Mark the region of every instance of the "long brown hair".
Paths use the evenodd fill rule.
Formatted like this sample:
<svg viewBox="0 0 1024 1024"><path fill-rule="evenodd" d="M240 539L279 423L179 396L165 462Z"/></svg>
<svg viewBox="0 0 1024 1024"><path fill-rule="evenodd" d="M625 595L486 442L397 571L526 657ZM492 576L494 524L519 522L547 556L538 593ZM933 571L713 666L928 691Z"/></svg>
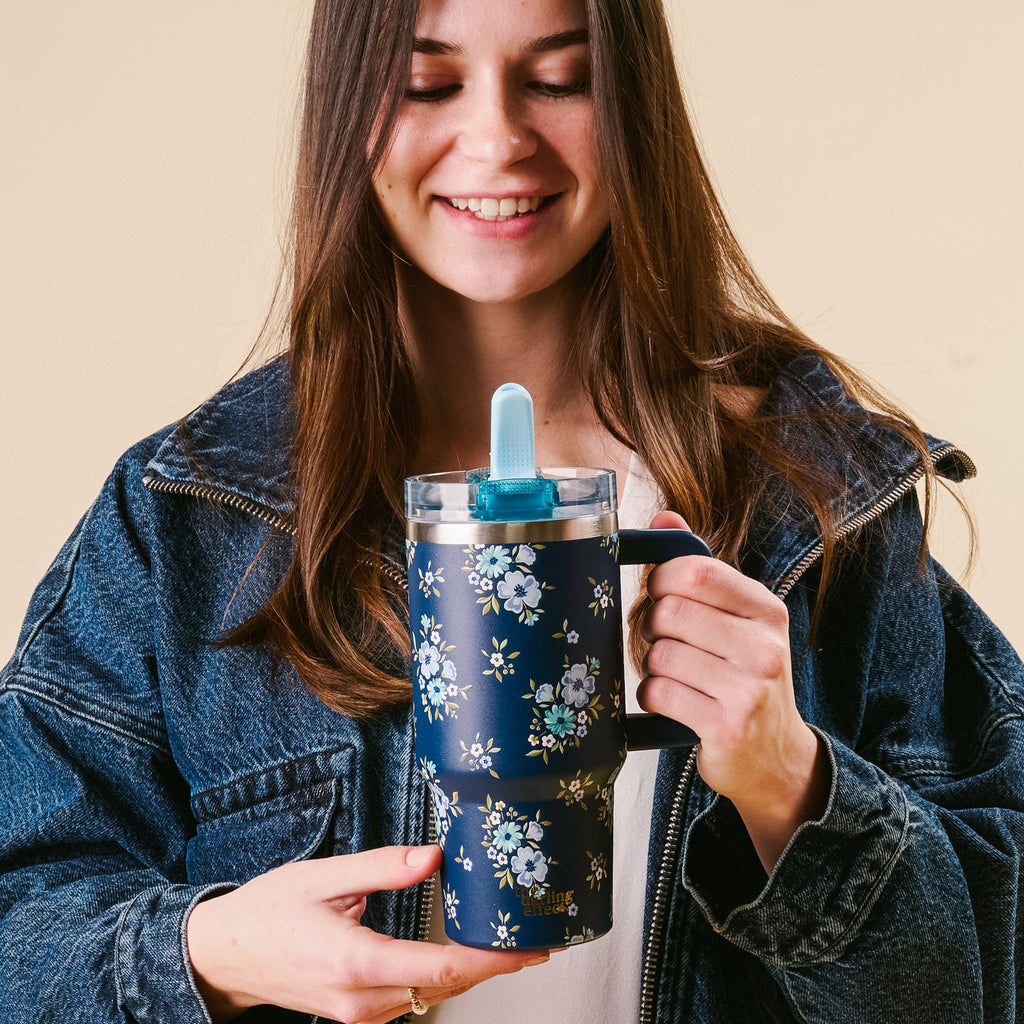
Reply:
<svg viewBox="0 0 1024 1024"><path fill-rule="evenodd" d="M792 481L818 519L825 549L808 642L813 644L827 586L843 552L837 537L839 483L805 453L779 443L776 418L746 413L725 398L729 385L765 386L788 360L801 352L817 352L851 395L916 447L925 467L925 531L918 557L923 568L936 477L923 433L904 412L849 364L815 344L780 310L740 249L712 187L682 96L661 0L585 0L592 61L591 91L602 173L611 207L610 227L577 269L589 282L572 345L571 371L584 381L602 424L649 468L671 508L679 511L718 557L737 567L753 514L765 496L768 468ZM395 669L393 654L408 648L404 592L378 557L387 532L402 515L402 489L420 416L412 368L399 322L394 254L373 193L371 177L384 158L406 85L419 0L316 0L309 37L288 253L272 304L276 303L284 275L291 270L288 353L295 431L291 462L295 498L294 545L290 566L280 586L254 615L221 638L223 644L263 643L294 664L310 690L331 707L354 718L370 718L412 698L411 682ZM816 412L856 446L856 433L838 409ZM633 627L630 653L638 666L646 645ZM648 602L642 595L629 613L634 627ZM975 527L960 496L952 492L968 518L973 561Z"/></svg>

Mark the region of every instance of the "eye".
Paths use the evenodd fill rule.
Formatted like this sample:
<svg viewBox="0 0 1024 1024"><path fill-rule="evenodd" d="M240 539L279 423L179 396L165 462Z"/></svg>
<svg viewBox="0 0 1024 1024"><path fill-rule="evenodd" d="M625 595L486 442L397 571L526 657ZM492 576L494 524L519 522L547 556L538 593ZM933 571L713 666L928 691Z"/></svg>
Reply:
<svg viewBox="0 0 1024 1024"><path fill-rule="evenodd" d="M585 80L580 80L568 83L558 83L536 82L529 83L540 95L555 99L568 97L588 92L590 82ZM437 102L447 98L459 88L456 84L430 90L407 90L405 94L406 98L418 102Z"/></svg>

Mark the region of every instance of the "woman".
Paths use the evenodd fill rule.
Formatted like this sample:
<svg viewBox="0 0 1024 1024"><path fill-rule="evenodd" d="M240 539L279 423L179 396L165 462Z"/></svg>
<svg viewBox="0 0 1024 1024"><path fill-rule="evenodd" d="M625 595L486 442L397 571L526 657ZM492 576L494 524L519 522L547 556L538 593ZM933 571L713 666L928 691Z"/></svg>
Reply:
<svg viewBox="0 0 1024 1024"><path fill-rule="evenodd" d="M1024 665L991 622L926 551L933 482L974 475L965 453L921 431L837 357L818 348L776 307L743 257L714 198L683 105L658 0L539 0L513 8L497 0L319 0L313 15L294 216L289 352L226 387L192 414L128 450L36 590L14 655L2 673L0 768L6 809L0 858L5 1020L385 1020L427 1011L434 1019L675 1021L1010 1020L1014 1012L1024 720ZM440 862L422 781L414 770L400 487L405 475L486 464L488 395L504 380L523 382L536 400L539 464L611 466L637 525L688 526L707 540L717 560L675 559L631 584L632 704L688 723L702 738L690 756L629 757L637 799L618 802L616 837L649 836L616 851L616 928L519 975L531 954L422 941L443 922L429 883ZM913 483L927 480L923 520Z"/></svg>

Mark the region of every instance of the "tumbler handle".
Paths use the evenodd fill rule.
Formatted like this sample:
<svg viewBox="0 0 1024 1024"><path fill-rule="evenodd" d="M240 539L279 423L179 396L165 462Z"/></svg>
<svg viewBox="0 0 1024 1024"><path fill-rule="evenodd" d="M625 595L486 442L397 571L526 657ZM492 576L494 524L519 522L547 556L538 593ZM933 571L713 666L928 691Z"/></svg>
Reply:
<svg viewBox="0 0 1024 1024"><path fill-rule="evenodd" d="M705 542L693 533L680 529L619 530L619 563L627 565L661 563L680 556L695 555L711 556L711 551ZM693 730L679 722L656 713L628 713L626 717L626 750L651 749L694 746L700 739Z"/></svg>

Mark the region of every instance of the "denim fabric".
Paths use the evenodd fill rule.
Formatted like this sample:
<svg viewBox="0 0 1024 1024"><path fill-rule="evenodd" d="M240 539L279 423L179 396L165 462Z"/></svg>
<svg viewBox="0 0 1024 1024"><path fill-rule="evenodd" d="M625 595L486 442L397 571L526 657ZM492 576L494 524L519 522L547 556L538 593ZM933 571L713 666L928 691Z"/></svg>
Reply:
<svg viewBox="0 0 1024 1024"><path fill-rule="evenodd" d="M427 840L426 792L413 761L411 703L374 723L359 723L328 709L310 694L290 665L274 671L267 651L215 650L205 641L246 616L272 593L289 561L291 536L273 527L291 516L287 361L280 358L228 385L190 417L187 443L169 426L126 451L32 596L15 652L0 675L0 1012L3 1021L208 1022L188 964L183 932L191 906L285 862ZM831 789L822 819L802 824L767 878L734 806L692 775L677 833L668 824L687 751L660 753L651 825L643 949L655 960L654 1022L1010 1022L1016 1005L1019 855L1024 837L1024 666L1008 642L959 585L931 558L923 576L914 567L922 519L912 479L921 470L915 452L892 431L863 424L854 439L793 423L785 425L793 448L812 450L847 480L835 506L841 522L856 526L858 561L844 563L827 601L815 646L805 645L820 572L814 518L785 479L775 479L743 554L742 570L784 596L789 609L796 705L827 746ZM773 382L764 406L773 412L852 403L820 358L802 355ZM422 887L370 894L364 923L397 937L416 937ZM956 481L974 474L973 464L945 441L928 437L938 470ZM266 1023L309 1019L290 1011L260 1006L239 1019ZM666 847L664 913L654 949L647 948ZM855 473L847 454L852 439L872 453L870 473ZM394 534L385 555L403 566ZM267 550L241 584L244 572L265 542Z"/></svg>

